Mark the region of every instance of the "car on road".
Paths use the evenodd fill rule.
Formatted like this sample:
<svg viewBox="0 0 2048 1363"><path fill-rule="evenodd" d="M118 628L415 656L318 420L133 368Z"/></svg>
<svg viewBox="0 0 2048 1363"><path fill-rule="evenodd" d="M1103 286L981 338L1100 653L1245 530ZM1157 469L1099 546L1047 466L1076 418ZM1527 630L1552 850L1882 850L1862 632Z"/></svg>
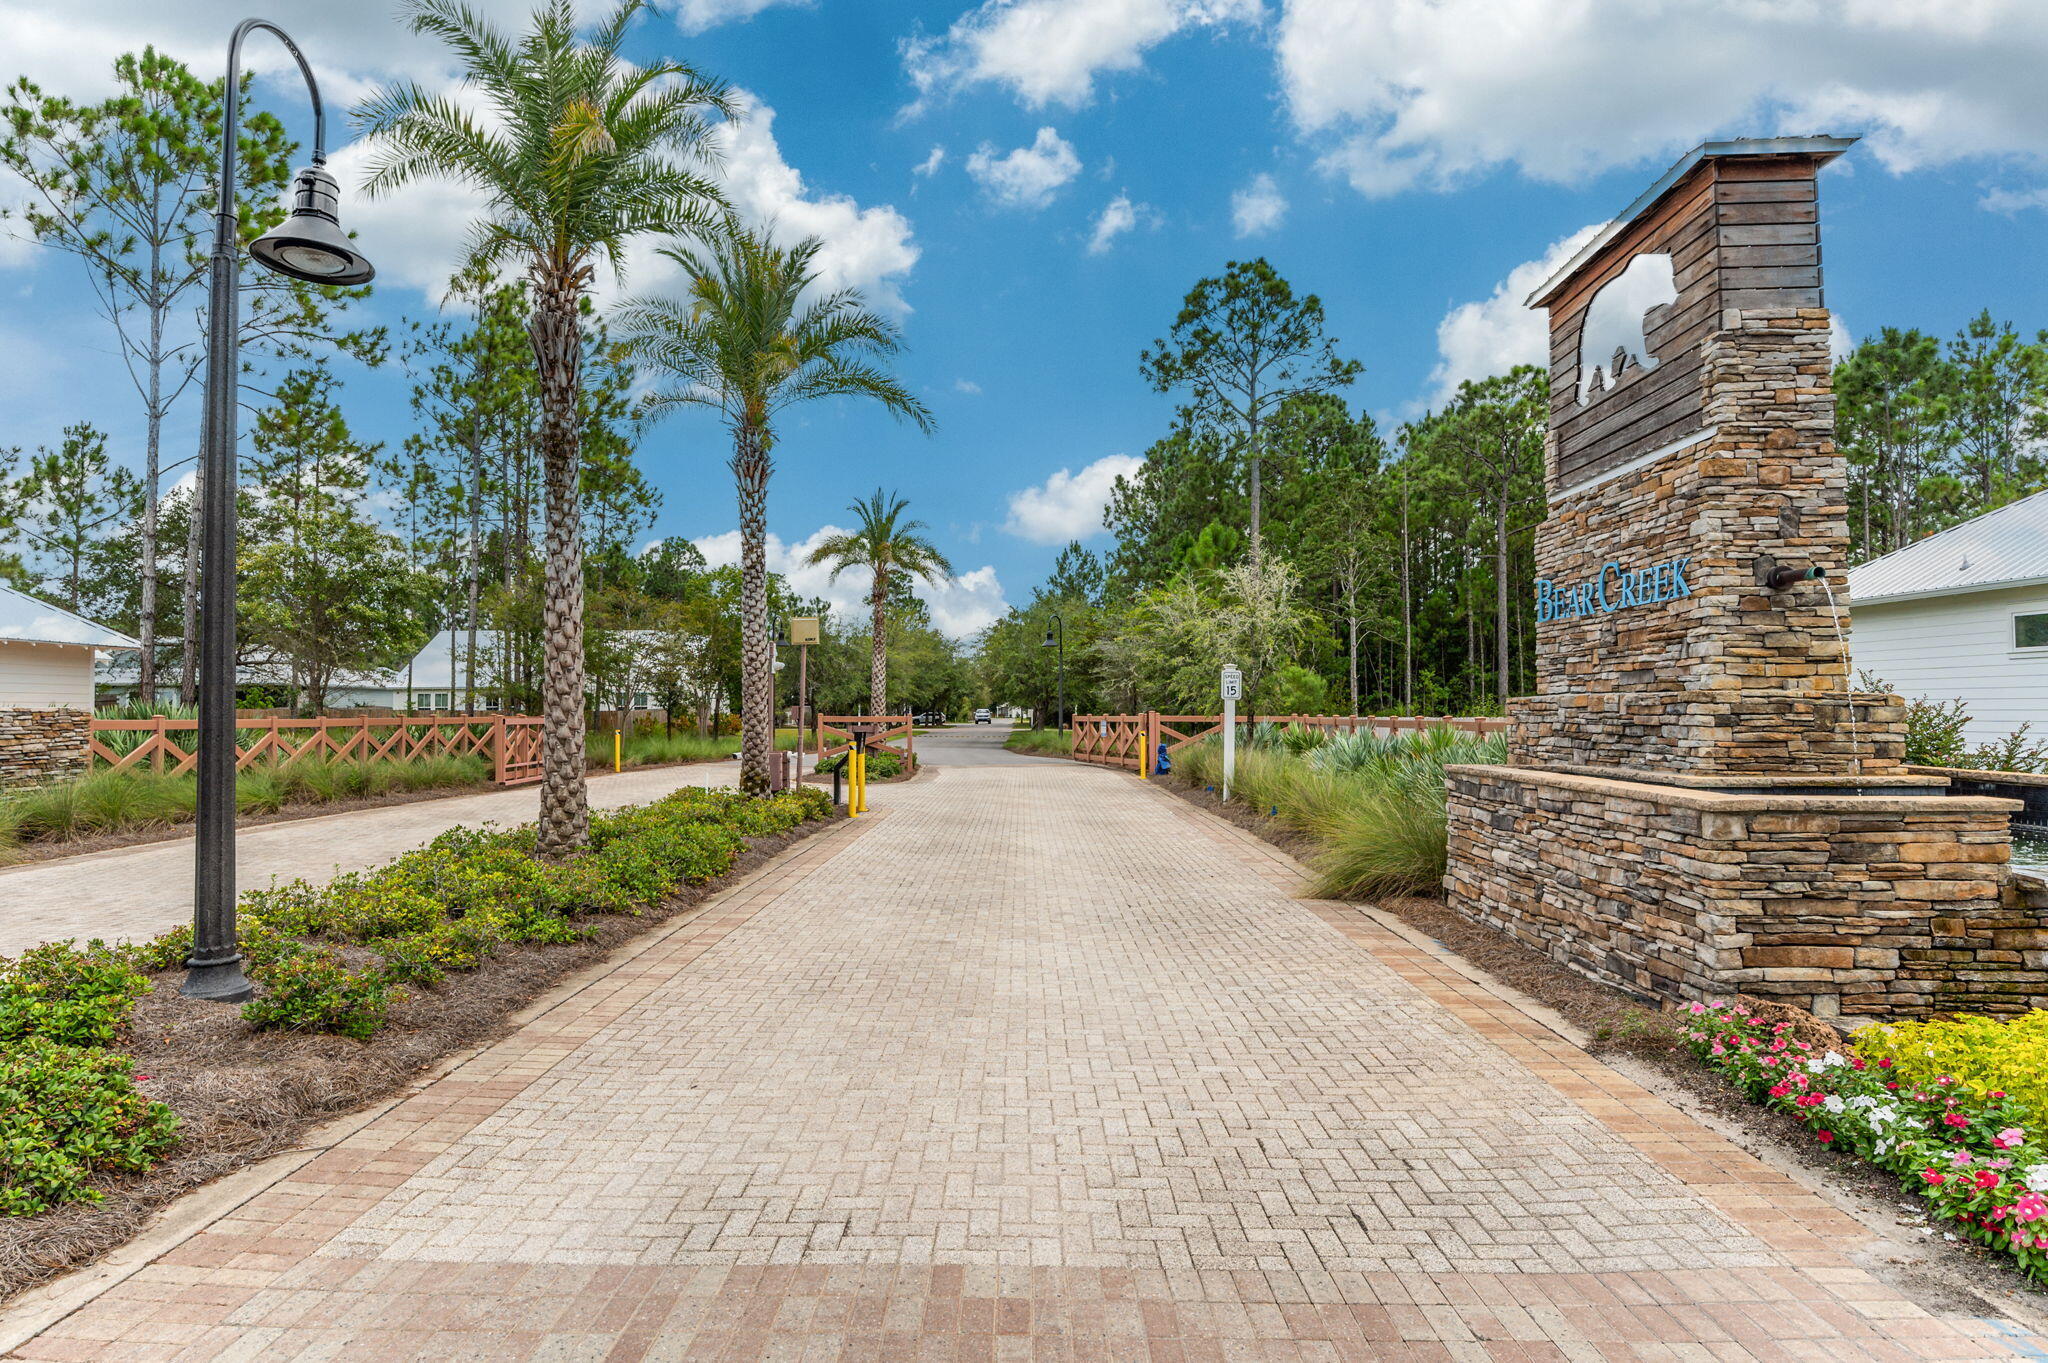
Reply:
<svg viewBox="0 0 2048 1363"><path fill-rule="evenodd" d="M987 724L992 723L992 714L990 710L985 708L980 708L974 711L974 724Z"/></svg>

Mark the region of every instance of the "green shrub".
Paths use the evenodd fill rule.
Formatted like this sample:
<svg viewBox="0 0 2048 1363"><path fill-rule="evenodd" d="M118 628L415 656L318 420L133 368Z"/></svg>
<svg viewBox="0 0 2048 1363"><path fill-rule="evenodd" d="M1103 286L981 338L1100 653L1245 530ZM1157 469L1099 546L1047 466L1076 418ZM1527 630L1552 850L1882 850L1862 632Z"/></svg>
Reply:
<svg viewBox="0 0 2048 1363"><path fill-rule="evenodd" d="M251 978L265 987L264 992L243 1007L242 1016L260 1029L333 1033L366 1041L382 1028L390 1004L400 996L381 969L354 969L338 951L325 947L299 944L259 960L252 955L247 968Z"/></svg>
<svg viewBox="0 0 2048 1363"><path fill-rule="evenodd" d="M150 981L133 966L131 954L95 939L82 949L65 940L37 946L12 959L0 961L0 1042L14 1043L29 1037L41 1037L67 1046L96 1047L111 1045L124 1034L135 1001L150 991Z"/></svg>
<svg viewBox="0 0 2048 1363"><path fill-rule="evenodd" d="M892 778L902 773L902 761L894 754L875 752L868 757L866 770L869 780L878 780ZM844 768L848 754L840 753L818 762L814 770L827 775Z"/></svg>
<svg viewBox="0 0 2048 1363"><path fill-rule="evenodd" d="M186 923L172 929L147 942L130 947L132 957L139 969L154 971L167 970L182 967L190 955L194 938L192 924Z"/></svg>
<svg viewBox="0 0 2048 1363"><path fill-rule="evenodd" d="M1928 1086L1945 1075L1981 1096L2000 1091L2039 1113L2048 1114L2048 1011L2035 1010L2007 1021L1981 1016L1963 1016L1945 1020L1886 1024L1867 1028L1856 1035L1856 1050L1870 1060L1888 1060L1900 1079Z"/></svg>
<svg viewBox="0 0 2048 1363"><path fill-rule="evenodd" d="M1014 729L1006 739L1004 746L1011 751L1052 755L1062 755L1071 754L1073 746L1071 734L1065 730L1054 728L1050 729Z"/></svg>
<svg viewBox="0 0 2048 1363"><path fill-rule="evenodd" d="M0 1049L0 1214L31 1215L68 1200L100 1201L102 1194L86 1185L95 1174L138 1171L149 1166L176 1141L177 1118L167 1106L138 1094L132 1079L133 1061L119 1054L60 1044L44 1037L32 1037Z"/></svg>
<svg viewBox="0 0 2048 1363"><path fill-rule="evenodd" d="M588 935L573 920L596 913L636 913L688 883L700 883L729 871L749 837L777 833L832 811L825 792L809 788L760 799L722 790L683 789L650 804L594 815L589 849L580 857L554 864L535 858L533 829L455 828L378 869L341 876L324 887L297 881L243 896L243 946L251 977L270 991L243 1010L255 1025L368 1037L382 1024L391 982L437 985L450 973L473 969L502 942L567 943ZM357 968L323 942L361 945L381 958L382 968ZM166 958L181 947L162 939L149 949Z"/></svg>
<svg viewBox="0 0 2048 1363"><path fill-rule="evenodd" d="M492 952L499 938L482 920L466 919L440 922L426 929L372 943L384 961L388 979L431 986L442 982L447 972L464 972L476 969Z"/></svg>

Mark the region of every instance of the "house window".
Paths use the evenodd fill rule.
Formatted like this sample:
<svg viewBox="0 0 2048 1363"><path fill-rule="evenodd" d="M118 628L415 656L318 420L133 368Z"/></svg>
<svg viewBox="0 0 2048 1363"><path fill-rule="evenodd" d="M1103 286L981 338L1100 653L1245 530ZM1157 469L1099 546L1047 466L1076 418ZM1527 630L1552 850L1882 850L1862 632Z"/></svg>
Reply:
<svg viewBox="0 0 2048 1363"><path fill-rule="evenodd" d="M2014 618L2015 648L2048 648L2048 613L2018 614Z"/></svg>

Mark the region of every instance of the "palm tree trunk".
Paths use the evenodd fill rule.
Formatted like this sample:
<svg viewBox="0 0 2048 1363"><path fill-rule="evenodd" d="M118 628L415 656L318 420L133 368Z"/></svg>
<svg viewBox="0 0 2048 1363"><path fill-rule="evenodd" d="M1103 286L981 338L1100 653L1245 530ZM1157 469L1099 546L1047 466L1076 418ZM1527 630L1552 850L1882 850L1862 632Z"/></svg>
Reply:
<svg viewBox="0 0 2048 1363"><path fill-rule="evenodd" d="M731 465L736 481L741 539L741 753L740 788L747 794L765 794L768 788L768 765L773 744L773 666L768 627L767 574L765 558L766 493L771 466L766 446L766 431L744 424L735 432L735 450Z"/></svg>
<svg viewBox="0 0 2048 1363"><path fill-rule="evenodd" d="M542 784L536 852L544 858L557 859L582 847L588 838L584 712L583 575L580 530L578 397L581 351L577 312L578 287L573 277L538 278L529 335L536 359L542 399L541 449L546 497L543 672L542 683Z"/></svg>
<svg viewBox="0 0 2048 1363"><path fill-rule="evenodd" d="M870 713L879 716L887 714L886 601L885 594L886 588L882 576L877 573L871 594L872 620L871 672L870 683Z"/></svg>

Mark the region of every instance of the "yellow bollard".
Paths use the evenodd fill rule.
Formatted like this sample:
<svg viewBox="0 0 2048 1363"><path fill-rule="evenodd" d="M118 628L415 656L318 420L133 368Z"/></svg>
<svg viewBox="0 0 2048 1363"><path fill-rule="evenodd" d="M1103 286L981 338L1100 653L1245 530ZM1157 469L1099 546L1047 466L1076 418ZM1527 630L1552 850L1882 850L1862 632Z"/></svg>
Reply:
<svg viewBox="0 0 2048 1363"><path fill-rule="evenodd" d="M866 792L866 756L864 752L856 751L853 758L857 772L854 790L862 814L867 811Z"/></svg>
<svg viewBox="0 0 2048 1363"><path fill-rule="evenodd" d="M615 774L622 771L622 732L615 729L614 738L614 758Z"/></svg>

